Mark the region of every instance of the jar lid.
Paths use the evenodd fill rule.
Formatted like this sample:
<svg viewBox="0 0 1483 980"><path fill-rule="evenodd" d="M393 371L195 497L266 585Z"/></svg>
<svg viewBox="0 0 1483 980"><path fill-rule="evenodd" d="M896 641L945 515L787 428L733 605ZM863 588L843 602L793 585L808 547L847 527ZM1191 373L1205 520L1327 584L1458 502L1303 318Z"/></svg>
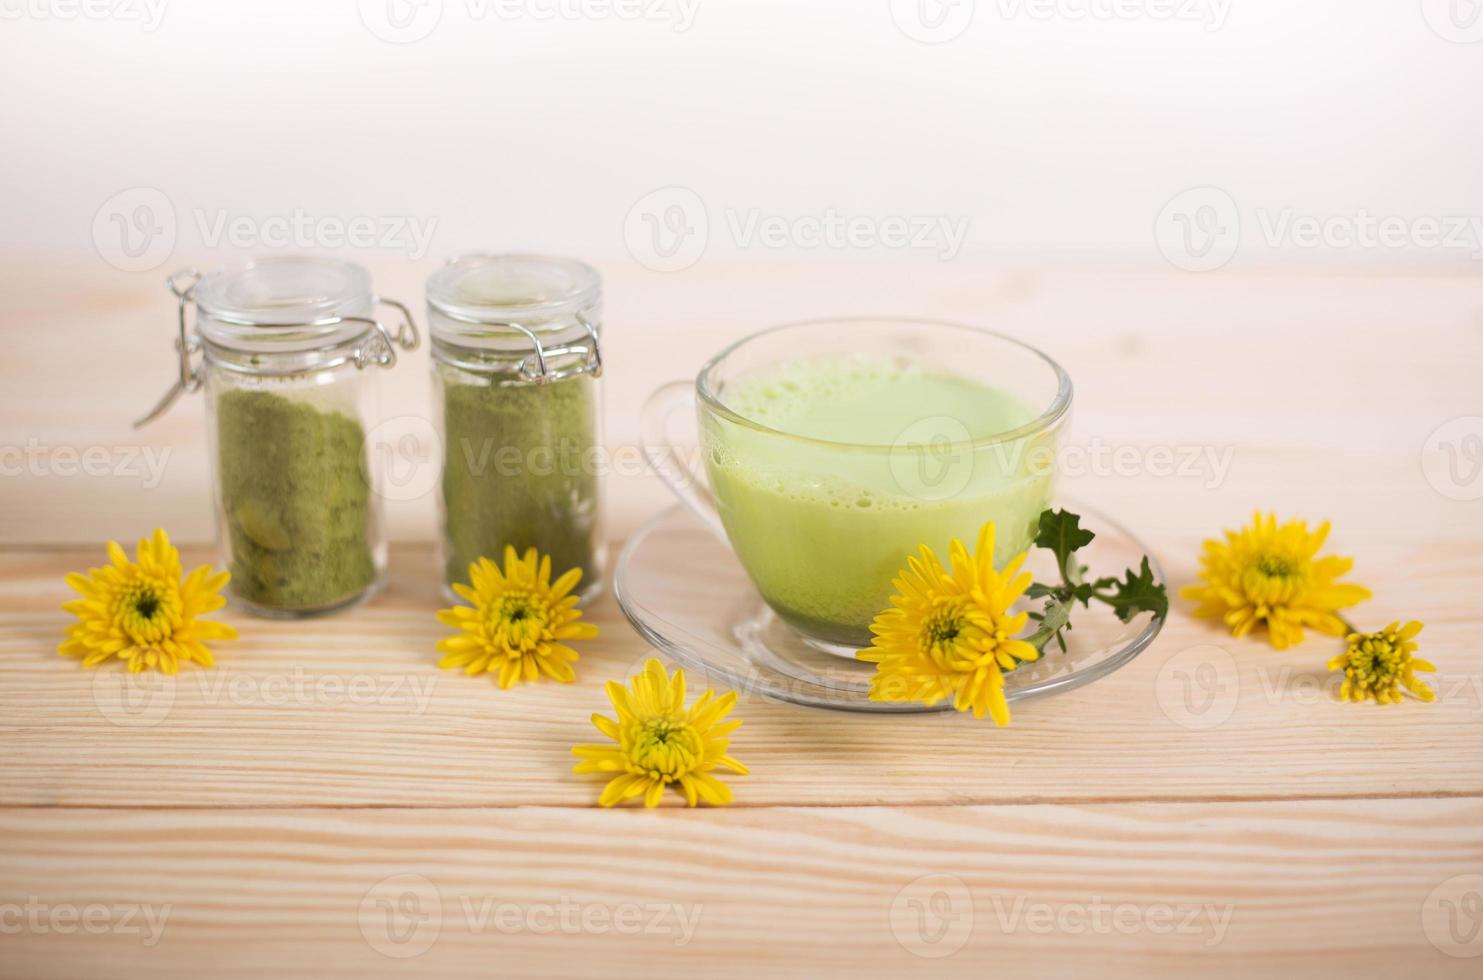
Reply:
<svg viewBox="0 0 1483 980"><path fill-rule="evenodd" d="M601 357L598 347L602 285L598 271L576 259L530 254L470 254L453 259L429 278L426 285L430 332L436 341L496 358L513 356L520 359L519 371L529 381L550 381L581 373L601 373Z"/></svg>
<svg viewBox="0 0 1483 980"><path fill-rule="evenodd" d="M429 278L425 288L430 309L466 326L494 326L513 321L535 332L552 332L570 327L578 314L601 301L601 277L593 267L574 259L528 254L470 254L453 259Z"/></svg>
<svg viewBox="0 0 1483 980"><path fill-rule="evenodd" d="M298 350L340 345L364 334L371 326L366 320L373 304L370 274L362 266L345 260L304 256L282 256L256 260L241 266L215 271L202 278L190 292L198 311L198 328L207 339L222 346L244 349Z"/></svg>
<svg viewBox="0 0 1483 980"><path fill-rule="evenodd" d="M203 366L194 356L245 374L284 376L337 368L343 365L394 367L398 350L413 351L420 345L420 333L407 305L372 294L370 276L362 266L343 260L301 256L282 256L263 259L203 276L194 268L180 270L165 281L177 304L177 336L174 345L178 362L178 379L150 412L134 423L139 428L163 414L180 395L198 391L204 382ZM402 321L394 334L376 314L383 305L399 313ZM188 310L195 306L195 330L189 327Z"/></svg>

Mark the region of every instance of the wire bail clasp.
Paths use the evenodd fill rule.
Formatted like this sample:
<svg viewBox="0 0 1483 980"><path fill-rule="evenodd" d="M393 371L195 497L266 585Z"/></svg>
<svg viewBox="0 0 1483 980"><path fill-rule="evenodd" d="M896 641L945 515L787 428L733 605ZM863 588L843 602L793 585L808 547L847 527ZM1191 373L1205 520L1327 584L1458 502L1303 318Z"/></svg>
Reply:
<svg viewBox="0 0 1483 980"><path fill-rule="evenodd" d="M299 323L263 324L249 317L213 314L214 319L240 327L260 327L263 338L270 340L283 334L306 329L321 331L349 322L365 327L366 339L358 342L353 351L325 363L331 367L352 362L359 370L369 366L394 367L398 359L398 349L409 352L420 347L421 336L411 312L404 303L371 295L372 316L331 316ZM191 268L172 275L166 283L178 301L178 335L174 343L179 357L179 374L173 385L149 413L134 423L134 428L140 428L164 414L182 395L197 392L204 383L203 366L193 358L204 350L200 332L189 329L187 313L203 275L196 269ZM388 306L400 313L401 321L394 333L373 314L376 306Z"/></svg>
<svg viewBox="0 0 1483 980"><path fill-rule="evenodd" d="M575 319L586 335L586 343L570 343L553 347L545 347L535 332L521 324L509 322L500 325L510 327L529 337L535 351L521 362L521 373L527 380L539 383L548 383L563 380L583 374L588 374L595 378L602 376L603 366L597 327L584 312L577 312ZM555 367L549 362L558 361L571 357L581 357L581 361L575 366L564 368Z"/></svg>
<svg viewBox="0 0 1483 980"><path fill-rule="evenodd" d="M402 302L378 296L372 296L372 304L389 306L401 314L402 321L394 336L380 320L372 317L341 317L336 322L353 322L362 323L374 330L370 342L356 349L354 356L356 367L362 369L369 365L391 368L397 364L397 347L406 353L417 350L421 342L421 337L410 309Z"/></svg>
<svg viewBox="0 0 1483 980"><path fill-rule="evenodd" d="M585 342L569 343L548 347L543 344L537 331L526 325L512 320L477 318L442 310L439 315L455 321L472 325L516 331L530 342L532 351L519 361L518 373L525 381L538 384L552 383L585 374L596 378L602 375L603 363L597 326L585 312L578 312L574 317L585 334ZM579 356L580 360L575 366L559 367L553 363Z"/></svg>
<svg viewBox="0 0 1483 980"><path fill-rule="evenodd" d="M198 391L202 383L200 368L191 358L201 350L200 339L191 335L187 328L187 308L193 297L193 291L203 276L196 268L192 267L172 274L166 281L166 285L178 300L178 335L173 344L179 356L179 374L177 379L160 401L144 416L133 423L135 429L141 428L165 413L181 395Z"/></svg>

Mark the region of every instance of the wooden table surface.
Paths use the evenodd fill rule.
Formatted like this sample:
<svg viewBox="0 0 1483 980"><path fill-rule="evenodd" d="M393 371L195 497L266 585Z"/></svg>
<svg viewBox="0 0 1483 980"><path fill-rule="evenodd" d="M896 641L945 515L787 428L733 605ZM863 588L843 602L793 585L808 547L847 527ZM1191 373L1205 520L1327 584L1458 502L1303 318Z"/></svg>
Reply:
<svg viewBox="0 0 1483 980"><path fill-rule="evenodd" d="M606 706L601 686L650 654L608 597L592 611L604 635L585 645L577 683L499 691L489 681L437 670L432 499L393 501L390 588L373 603L344 616L293 625L223 613L243 637L220 646L215 670L188 669L149 699L128 699L118 668L90 671L58 655L65 573L101 563L107 537L131 542L160 523L185 545L187 562L210 560L212 535L199 398L137 435L127 425L170 380L172 309L156 274L126 275L95 263L26 255L0 263L0 738L0 976L207 976L855 976L1479 976L1483 971L1483 647L1483 447L1483 278L1399 270L1216 273L953 264L707 262L673 277L608 262L607 428L617 471L608 481L609 537L617 544L668 497L636 464L637 411L648 389L690 373L720 344L762 325L835 313L898 312L982 322L1036 342L1066 364L1078 387L1071 445L1086 447L1087 470L1067 487L1138 530L1178 584L1191 579L1201 539L1244 521L1254 506L1335 523L1331 540L1377 597L1354 613L1366 625L1419 617L1425 653L1439 665L1436 704L1340 705L1324 666L1338 645L1322 637L1286 653L1223 635L1178 602L1155 645L1113 676L1072 693L1016 704L1011 729L948 716L868 717L742 699L733 751L751 767L728 810L599 811L599 782L570 774L569 746L594 739L587 717ZM386 380L385 414L415 433L429 396L424 352ZM424 264L373 263L380 291L420 304ZM1164 472L1162 449L1189 464Z"/></svg>

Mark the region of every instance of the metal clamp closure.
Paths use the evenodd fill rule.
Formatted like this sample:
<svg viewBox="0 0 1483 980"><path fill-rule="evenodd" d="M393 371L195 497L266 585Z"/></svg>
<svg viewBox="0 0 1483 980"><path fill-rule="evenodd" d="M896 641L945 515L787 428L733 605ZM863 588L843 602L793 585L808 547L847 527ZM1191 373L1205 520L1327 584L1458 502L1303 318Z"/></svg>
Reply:
<svg viewBox="0 0 1483 980"><path fill-rule="evenodd" d="M178 301L178 336L174 342L179 358L179 376L173 385L155 406L144 416L133 423L134 428L140 428L164 414L182 394L194 392L200 388L203 381L199 366L193 362L192 356L202 350L199 338L188 333L187 324L187 308L191 301L195 287L203 276L193 267L171 275L165 282Z"/></svg>
<svg viewBox="0 0 1483 980"><path fill-rule="evenodd" d="M330 362L324 367L333 367L349 362L361 370L368 366L395 367L398 358L397 349L410 352L420 347L421 337L410 309L399 301L373 296L372 306L389 306L401 314L401 322L394 334L379 320L372 317L336 316L296 323L264 325L250 319L216 316L216 320L236 326L260 326L267 332L291 332L308 328L324 328L346 323L363 324L368 330L368 338L347 357ZM166 284L178 300L178 335L174 343L179 356L179 374L177 380L150 412L132 424L139 429L164 414L181 395L199 390L204 380L201 368L192 358L204 349L199 334L187 328L187 309L202 275L196 268L189 268L167 278Z"/></svg>
<svg viewBox="0 0 1483 980"><path fill-rule="evenodd" d="M541 384L554 382L585 374L600 378L603 366L597 327L584 313L578 312L575 318L585 333L586 343L569 343L552 347L543 346L538 333L519 322L470 317L439 309L438 316L466 324L512 330L521 334L529 340L535 350L520 361L519 374L527 381ZM583 358L578 364L565 368L554 367L552 361L579 355Z"/></svg>

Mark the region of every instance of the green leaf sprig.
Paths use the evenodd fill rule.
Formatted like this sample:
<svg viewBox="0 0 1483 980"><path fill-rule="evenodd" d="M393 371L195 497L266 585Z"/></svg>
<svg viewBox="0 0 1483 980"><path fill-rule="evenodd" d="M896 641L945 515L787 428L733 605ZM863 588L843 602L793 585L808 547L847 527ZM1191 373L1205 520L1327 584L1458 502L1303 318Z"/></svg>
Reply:
<svg viewBox="0 0 1483 980"><path fill-rule="evenodd" d="M1026 592L1030 598L1045 598L1044 610L1029 615L1040 626L1026 640L1043 651L1053 639L1064 653L1067 649L1064 634L1072 628L1071 615L1077 603L1088 608L1093 600L1107 604L1124 623L1145 610L1161 620L1168 614L1167 587L1155 581L1147 555L1143 556L1139 570L1127 569L1121 578L1115 576L1086 580L1088 568L1076 561L1076 553L1094 540L1094 532L1081 527L1079 515L1063 510L1046 510L1040 514L1035 546L1051 551L1055 555L1061 580L1059 584L1033 583Z"/></svg>

